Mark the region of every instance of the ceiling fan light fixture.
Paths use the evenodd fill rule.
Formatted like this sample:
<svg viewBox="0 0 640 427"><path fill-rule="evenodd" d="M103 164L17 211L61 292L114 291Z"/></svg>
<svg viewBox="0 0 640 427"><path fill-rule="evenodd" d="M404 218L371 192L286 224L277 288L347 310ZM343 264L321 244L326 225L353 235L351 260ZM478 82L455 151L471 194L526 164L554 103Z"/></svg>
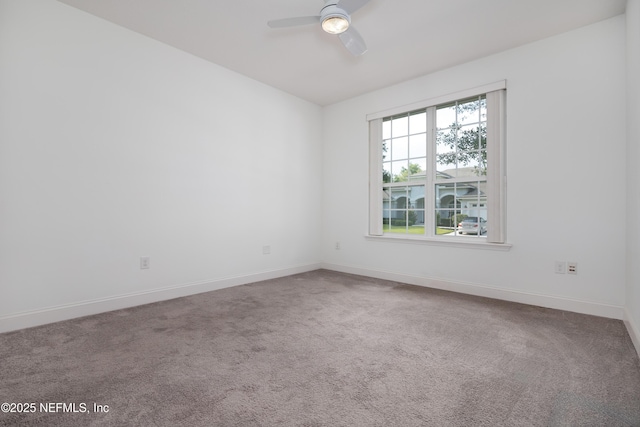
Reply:
<svg viewBox="0 0 640 427"><path fill-rule="evenodd" d="M325 16L322 22L322 27L325 32L336 35L345 32L349 27L350 23L346 16L339 14L334 15Z"/></svg>
<svg viewBox="0 0 640 427"><path fill-rule="evenodd" d="M268 21L267 24L270 28L282 28L303 25L321 23L322 30L333 35L337 35L339 40L350 53L354 56L359 56L363 54L367 51L367 46L359 32L351 25L351 18L350 14L356 11L371 0L326 0L325 6L320 10L320 14L316 16L305 16Z"/></svg>

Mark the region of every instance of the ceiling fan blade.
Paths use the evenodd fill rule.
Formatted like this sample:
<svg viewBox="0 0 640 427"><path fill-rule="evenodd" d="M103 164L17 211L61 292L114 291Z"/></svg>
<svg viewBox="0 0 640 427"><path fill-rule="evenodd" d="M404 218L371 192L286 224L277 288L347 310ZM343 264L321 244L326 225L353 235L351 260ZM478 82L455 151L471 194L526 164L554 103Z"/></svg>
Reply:
<svg viewBox="0 0 640 427"><path fill-rule="evenodd" d="M316 24L320 22L320 16L305 16L303 17L285 18L276 20L268 21L267 24L270 28L283 28L303 25Z"/></svg>
<svg viewBox="0 0 640 427"><path fill-rule="evenodd" d="M354 27L350 26L346 32L339 34L339 38L350 53L355 56L359 56L363 54L367 51L367 47L361 35L357 31Z"/></svg>
<svg viewBox="0 0 640 427"><path fill-rule="evenodd" d="M351 14L362 7L371 0L339 0L337 4L337 6L345 11L349 14Z"/></svg>

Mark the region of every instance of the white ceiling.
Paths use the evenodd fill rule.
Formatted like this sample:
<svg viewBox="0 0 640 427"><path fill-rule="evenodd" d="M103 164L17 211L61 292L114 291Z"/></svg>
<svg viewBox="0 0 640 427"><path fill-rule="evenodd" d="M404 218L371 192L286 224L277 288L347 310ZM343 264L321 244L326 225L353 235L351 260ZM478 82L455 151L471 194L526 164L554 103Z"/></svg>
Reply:
<svg viewBox="0 0 640 427"><path fill-rule="evenodd" d="M58 0L65 3L317 104L328 105L354 96L596 22L624 13L626 0L372 0L352 15L352 23L366 41L369 51L360 57L352 57L336 37L323 32L318 25L281 29L270 29L265 23L270 20L297 16L318 15L325 2L320 0Z"/></svg>

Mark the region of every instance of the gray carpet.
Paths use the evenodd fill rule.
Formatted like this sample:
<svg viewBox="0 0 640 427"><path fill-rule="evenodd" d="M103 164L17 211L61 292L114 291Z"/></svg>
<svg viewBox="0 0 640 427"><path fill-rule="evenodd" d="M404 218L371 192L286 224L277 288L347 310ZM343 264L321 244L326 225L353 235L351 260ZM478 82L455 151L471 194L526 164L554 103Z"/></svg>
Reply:
<svg viewBox="0 0 640 427"><path fill-rule="evenodd" d="M0 413L0 425L87 426L93 425L134 426L548 426L640 426L640 364L624 325L619 321L475 297L322 270L39 327L0 335L0 402L37 403L34 414ZM92 413L94 403L109 406L107 413ZM56 412L43 412L40 403L46 404Z"/></svg>

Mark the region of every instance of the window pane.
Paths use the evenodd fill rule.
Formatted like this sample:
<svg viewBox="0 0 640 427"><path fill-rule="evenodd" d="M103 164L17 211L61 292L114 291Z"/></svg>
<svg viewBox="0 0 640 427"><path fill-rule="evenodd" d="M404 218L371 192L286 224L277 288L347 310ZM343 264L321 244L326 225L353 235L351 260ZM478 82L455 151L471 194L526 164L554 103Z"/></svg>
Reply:
<svg viewBox="0 0 640 427"><path fill-rule="evenodd" d="M457 195L457 201L462 209L462 213L473 216L477 214L476 210L478 209L480 204L486 204L486 183L482 182L469 182L467 183L458 183L456 191Z"/></svg>
<svg viewBox="0 0 640 427"><path fill-rule="evenodd" d="M437 165L436 176L436 180L445 180L453 178L455 178L456 168L455 170L455 165L443 165L439 164Z"/></svg>
<svg viewBox="0 0 640 427"><path fill-rule="evenodd" d="M411 186L399 188L387 188L383 193L383 228L384 232L412 234L424 234L424 221L425 217L424 202L425 189L423 185L418 186Z"/></svg>
<svg viewBox="0 0 640 427"><path fill-rule="evenodd" d="M480 118L481 122L486 122L487 118L487 108L486 97L487 96L483 95L480 100Z"/></svg>
<svg viewBox="0 0 640 427"><path fill-rule="evenodd" d="M456 123L456 107L454 103L453 105L445 106L438 107L436 111L436 123L437 129L445 129L450 127Z"/></svg>
<svg viewBox="0 0 640 427"><path fill-rule="evenodd" d="M415 159L408 163L404 161L394 162L393 167L392 174L394 182L405 182L411 180L422 180L426 178L425 172L426 166L426 159Z"/></svg>
<svg viewBox="0 0 640 427"><path fill-rule="evenodd" d="M389 119L384 119L382 125L382 140L386 140L391 138L391 120Z"/></svg>
<svg viewBox="0 0 640 427"><path fill-rule="evenodd" d="M409 164L409 171L410 179L426 179L426 171L427 167L426 162L426 157L421 159L412 159Z"/></svg>
<svg viewBox="0 0 640 427"><path fill-rule="evenodd" d="M408 196L406 187L401 188L394 188L390 190L391 197L390 198L389 225L389 231L394 232L399 232L404 233L407 229L406 220L407 222L407 202Z"/></svg>
<svg viewBox="0 0 640 427"><path fill-rule="evenodd" d="M426 111L421 112L416 112L412 113L409 117L409 130L410 134L426 133Z"/></svg>
<svg viewBox="0 0 640 427"><path fill-rule="evenodd" d="M425 214L424 210L425 202L425 186L409 186L408 212L407 215L408 221L407 225L409 228L409 233L414 234L424 234L424 228Z"/></svg>
<svg viewBox="0 0 640 427"><path fill-rule="evenodd" d="M458 104L457 111L457 118L458 124L462 125L472 123L478 123L480 120L480 105L479 98L474 98L476 99L463 101Z"/></svg>
<svg viewBox="0 0 640 427"><path fill-rule="evenodd" d="M413 135L409 137L409 154L411 158L422 157L426 157L427 149L426 147L427 141L426 133L420 133L422 134Z"/></svg>
<svg viewBox="0 0 640 427"><path fill-rule="evenodd" d="M477 169L476 171L478 176L482 178L486 178L487 174L487 152L486 150L482 150L478 155L478 164Z"/></svg>
<svg viewBox="0 0 640 427"><path fill-rule="evenodd" d="M480 181L472 182L437 184L435 186L435 197L436 233L446 234L444 229L451 231L449 233L481 236L486 233L486 208L487 204L486 191L486 182Z"/></svg>
<svg viewBox="0 0 640 427"><path fill-rule="evenodd" d="M463 151L468 152L474 150L478 150L480 145L480 140L482 137L482 131L485 131L484 139L486 140L486 127L481 130L477 124L475 125L471 125L463 126L458 130L457 139L457 145L458 151Z"/></svg>
<svg viewBox="0 0 640 427"><path fill-rule="evenodd" d="M396 137L405 136L408 134L408 118L407 115L392 119L392 137Z"/></svg>
<svg viewBox="0 0 640 427"><path fill-rule="evenodd" d="M419 208L424 208L424 203L425 189L423 185L413 186L408 187L408 198L409 196L408 203L409 203L408 207L412 209Z"/></svg>
<svg viewBox="0 0 640 427"><path fill-rule="evenodd" d="M398 138L391 141L391 150L392 160L408 159L408 140L407 136L402 138Z"/></svg>
<svg viewBox="0 0 640 427"><path fill-rule="evenodd" d="M400 182L407 181L408 177L408 162L405 160L401 161L393 162L392 165L391 175L394 182Z"/></svg>
<svg viewBox="0 0 640 427"><path fill-rule="evenodd" d="M484 209L486 213L487 201L487 182L485 181L480 181L476 184L478 196L478 207ZM486 215L482 217L486 219L487 219Z"/></svg>
<svg viewBox="0 0 640 427"><path fill-rule="evenodd" d="M436 136L436 170L439 172L443 172L456 167L456 153L457 135L456 130L454 127L453 129L439 130ZM443 179L447 178L446 174L439 177L439 178Z"/></svg>
<svg viewBox="0 0 640 427"><path fill-rule="evenodd" d="M487 224L486 225L487 213L486 181L460 183L456 184L457 199L460 204L460 213L457 219L458 225L458 234L481 236L486 234Z"/></svg>
<svg viewBox="0 0 640 427"><path fill-rule="evenodd" d="M457 139L457 134L455 129L449 129L447 130L442 130L438 131L436 136L437 152L440 153L454 151L456 147Z"/></svg>
<svg viewBox="0 0 640 427"><path fill-rule="evenodd" d="M456 224L454 222L456 211L455 209L436 209L436 214L435 235L455 235Z"/></svg>
<svg viewBox="0 0 640 427"><path fill-rule="evenodd" d="M436 150L436 179L448 179L452 177L448 172L456 167L456 154L454 150L446 143L441 143L441 139L438 139Z"/></svg>
<svg viewBox="0 0 640 427"><path fill-rule="evenodd" d="M389 162L384 162L383 165L383 183L387 183L391 182L391 176L392 178L391 169L391 163Z"/></svg>
<svg viewBox="0 0 640 427"><path fill-rule="evenodd" d="M459 152L457 156L458 158L458 162L457 166L459 170L456 175L460 178L460 174L467 175L478 169L478 156L479 156L477 152L466 153L464 152ZM471 167L471 170L467 171L463 171L459 169L466 169Z"/></svg>
<svg viewBox="0 0 640 427"><path fill-rule="evenodd" d="M461 214L458 219L457 233L460 235L474 236L479 237L486 235L487 229L487 223L486 218L487 214L486 210L480 209L471 209L466 211L463 209Z"/></svg>
<svg viewBox="0 0 640 427"><path fill-rule="evenodd" d="M435 184L435 205L436 209L454 209L459 206L459 202L456 206L456 183L447 183L445 184Z"/></svg>
<svg viewBox="0 0 640 427"><path fill-rule="evenodd" d="M407 187L399 187L395 188L389 188L390 198L390 209L406 209L406 201L408 197L407 191Z"/></svg>

